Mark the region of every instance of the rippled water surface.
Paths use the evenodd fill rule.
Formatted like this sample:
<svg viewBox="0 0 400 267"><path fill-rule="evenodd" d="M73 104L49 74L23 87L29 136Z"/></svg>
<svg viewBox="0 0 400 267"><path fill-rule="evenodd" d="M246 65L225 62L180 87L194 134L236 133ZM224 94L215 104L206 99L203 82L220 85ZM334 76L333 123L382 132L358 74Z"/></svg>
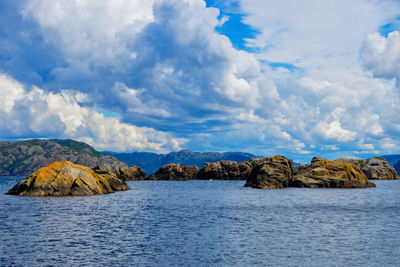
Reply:
<svg viewBox="0 0 400 267"><path fill-rule="evenodd" d="M108 266L122 265L161 266L172 265L195 266L228 266L232 265L291 266L400 266L400 181L376 181L377 187L366 189L305 189L259 190L243 187L245 181L194 181L184 182L142 181L128 182L132 190L112 194L87 197L64 197L42 198L3 195L22 177L0 177L0 265L47 266L83 265Z"/></svg>

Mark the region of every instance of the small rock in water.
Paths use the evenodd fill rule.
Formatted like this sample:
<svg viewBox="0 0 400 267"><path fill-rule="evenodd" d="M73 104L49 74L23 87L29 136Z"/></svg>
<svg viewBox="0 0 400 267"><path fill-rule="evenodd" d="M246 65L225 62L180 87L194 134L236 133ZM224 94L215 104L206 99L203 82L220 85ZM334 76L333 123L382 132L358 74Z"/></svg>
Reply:
<svg viewBox="0 0 400 267"><path fill-rule="evenodd" d="M171 163L166 165L165 165L159 169L156 173L146 178L149 180L176 180L181 181L194 179L199 171L199 168L196 166L189 166L177 164L173 164Z"/></svg>

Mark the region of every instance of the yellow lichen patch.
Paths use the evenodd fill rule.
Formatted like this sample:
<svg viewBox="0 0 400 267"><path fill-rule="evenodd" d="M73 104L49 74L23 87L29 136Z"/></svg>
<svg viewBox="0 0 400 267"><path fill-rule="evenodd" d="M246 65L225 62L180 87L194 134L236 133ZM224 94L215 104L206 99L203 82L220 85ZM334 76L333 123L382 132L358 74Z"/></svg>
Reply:
<svg viewBox="0 0 400 267"><path fill-rule="evenodd" d="M301 187L330 187L351 188L370 187L375 185L370 183L364 173L356 166L350 163L339 160L332 161L319 158L314 158L310 164L304 165L296 170L296 174L292 183L293 185Z"/></svg>
<svg viewBox="0 0 400 267"><path fill-rule="evenodd" d="M359 168L352 164L338 160L331 161L324 159L318 159L313 163L322 167L315 168L313 172L316 176L326 177L328 176L335 179L342 180L357 180L366 181L368 180L361 170ZM326 170L325 175L322 169ZM317 173L316 170L321 170Z"/></svg>
<svg viewBox="0 0 400 267"><path fill-rule="evenodd" d="M108 178L98 174L88 167L72 163L67 161L55 162L46 167L41 168L22 181L9 191L9 194L40 196L55 195L88 195L110 193L114 192L110 185L111 181L118 188L129 189L125 182L116 178L114 179Z"/></svg>
<svg viewBox="0 0 400 267"><path fill-rule="evenodd" d="M346 180L357 180L365 182L369 181L368 180L368 179L362 171L356 166L350 163L345 162L338 160L333 161L337 164L338 164L343 167L343 173L340 178Z"/></svg>
<svg viewBox="0 0 400 267"><path fill-rule="evenodd" d="M288 160L284 157L279 155L274 155L276 156L271 156L267 157L267 159L268 161L277 162L287 161Z"/></svg>
<svg viewBox="0 0 400 267"><path fill-rule="evenodd" d="M63 167L67 165L73 163L66 161L62 162L55 162L45 167L43 167L38 170L29 176L28 178L34 179L36 184L46 183L56 175L61 169Z"/></svg>

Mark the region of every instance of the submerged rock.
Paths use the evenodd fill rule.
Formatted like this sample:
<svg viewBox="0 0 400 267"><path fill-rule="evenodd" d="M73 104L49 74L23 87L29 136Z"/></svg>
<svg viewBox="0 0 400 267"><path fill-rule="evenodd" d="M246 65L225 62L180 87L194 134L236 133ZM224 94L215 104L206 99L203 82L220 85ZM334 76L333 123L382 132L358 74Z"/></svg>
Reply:
<svg viewBox="0 0 400 267"><path fill-rule="evenodd" d="M358 188L375 187L375 184L371 183L362 171L356 165L339 160L331 161L320 158L314 157L311 163L298 166L295 169L293 179L290 184L291 187L327 188Z"/></svg>
<svg viewBox="0 0 400 267"><path fill-rule="evenodd" d="M55 196L78 195L90 195L110 193L121 190L128 190L129 186L123 181L113 176L107 177L94 172L93 170L88 167L75 164L67 161L55 162L46 167L41 168L13 187L7 194L15 195L36 196Z"/></svg>
<svg viewBox="0 0 400 267"><path fill-rule="evenodd" d="M146 172L141 168L137 166L135 166L123 167L114 169L110 166L109 165L101 164L92 169L97 173L103 175L114 175L119 179L123 180L124 181L129 181L144 180L146 177Z"/></svg>
<svg viewBox="0 0 400 267"><path fill-rule="evenodd" d="M206 163L200 170L197 176L197 179L205 179L226 180L246 180L251 171L252 167L249 161L241 162L228 161L222 160L224 161Z"/></svg>
<svg viewBox="0 0 400 267"><path fill-rule="evenodd" d="M340 159L342 160L354 164L361 169L368 179L386 180L399 179L399 177L395 169L389 164L385 158L381 157L372 157L368 160L359 159Z"/></svg>
<svg viewBox="0 0 400 267"><path fill-rule="evenodd" d="M155 174L154 174L146 178L149 180L182 180L180 181L194 179L199 171L199 168L196 166L189 166L177 164L171 164L173 163L162 166Z"/></svg>
<svg viewBox="0 0 400 267"><path fill-rule="evenodd" d="M273 156L266 158L262 158L254 159L249 161L253 167L247 179L245 186L250 187L262 189L275 189L288 187L291 180L293 176L293 161L286 158L278 155L279 156Z"/></svg>

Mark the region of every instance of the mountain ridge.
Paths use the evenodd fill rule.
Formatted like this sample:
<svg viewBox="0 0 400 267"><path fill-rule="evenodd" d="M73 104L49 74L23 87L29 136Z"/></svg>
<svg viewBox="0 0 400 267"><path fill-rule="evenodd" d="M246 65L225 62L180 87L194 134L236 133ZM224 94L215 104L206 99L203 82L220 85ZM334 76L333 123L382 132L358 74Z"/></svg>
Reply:
<svg viewBox="0 0 400 267"><path fill-rule="evenodd" d="M240 152L196 152L186 149L164 154L160 154L149 152L130 152L120 153L108 151L100 152L95 149L91 146L85 143L69 139L31 139L22 141L0 141L0 175L27 175L35 171L39 168L46 166L55 161L70 161L77 164L93 167L102 163L109 165L114 168L129 166L134 165L143 168L148 175L155 173L158 169L167 164L171 163L201 167L208 162L215 162L223 160L227 160L239 162L246 161L257 156L250 153ZM392 155L383 155L384 158L400 173L400 154L394 154Z"/></svg>
<svg viewBox="0 0 400 267"><path fill-rule="evenodd" d="M4 175L21 176L30 174L40 168L48 165L56 161L69 161L75 164L87 166L92 168L103 163L111 166L114 168L127 166L126 164L111 156L105 155L99 152L89 145L85 143L76 141L69 139L51 139L47 140L43 139L29 139L31 140L17 141L6 141L0 142L0 175Z"/></svg>
<svg viewBox="0 0 400 267"><path fill-rule="evenodd" d="M397 173L400 174L400 154L394 154L390 155L386 155L380 156L386 159L390 165L394 167Z"/></svg>

